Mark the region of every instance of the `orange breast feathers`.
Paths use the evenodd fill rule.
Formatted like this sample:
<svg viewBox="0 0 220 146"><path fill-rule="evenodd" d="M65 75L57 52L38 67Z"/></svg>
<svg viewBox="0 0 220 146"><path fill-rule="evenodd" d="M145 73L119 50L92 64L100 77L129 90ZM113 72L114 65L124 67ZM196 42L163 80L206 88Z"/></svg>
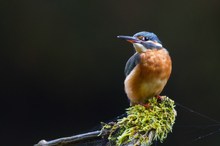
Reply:
<svg viewBox="0 0 220 146"><path fill-rule="evenodd" d="M131 102L131 105L138 104L143 104L150 98L159 95L162 91L168 80L170 76L172 68L172 63L169 54L166 49L147 49L147 51L143 53L140 54L140 61L126 78L124 83L125 85L125 91L127 95Z"/></svg>

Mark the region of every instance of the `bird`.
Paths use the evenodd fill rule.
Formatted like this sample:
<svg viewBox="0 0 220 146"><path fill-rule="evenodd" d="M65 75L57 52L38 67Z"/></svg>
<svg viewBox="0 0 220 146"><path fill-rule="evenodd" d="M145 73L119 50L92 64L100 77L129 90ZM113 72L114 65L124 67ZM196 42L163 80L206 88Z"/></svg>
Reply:
<svg viewBox="0 0 220 146"><path fill-rule="evenodd" d="M125 75L126 77L124 81L124 86L126 94L130 101L130 106L138 104L145 105L150 98L156 97L159 99L161 98L160 94L164 88L170 76L172 69L172 61L170 56L168 50L163 47L162 43L157 36L157 35L152 32L142 31L137 33L132 36L119 35L117 38L123 39L133 44L134 50L135 48L135 53L129 58L125 66Z"/></svg>

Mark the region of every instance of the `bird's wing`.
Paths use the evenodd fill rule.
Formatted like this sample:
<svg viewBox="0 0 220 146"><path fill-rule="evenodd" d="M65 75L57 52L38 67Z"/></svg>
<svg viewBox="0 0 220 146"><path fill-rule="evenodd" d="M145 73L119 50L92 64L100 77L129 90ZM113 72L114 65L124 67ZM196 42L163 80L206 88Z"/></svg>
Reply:
<svg viewBox="0 0 220 146"><path fill-rule="evenodd" d="M139 53L135 53L134 55L130 57L126 64L125 69L125 75L128 76L135 66L139 63L140 59L140 54Z"/></svg>

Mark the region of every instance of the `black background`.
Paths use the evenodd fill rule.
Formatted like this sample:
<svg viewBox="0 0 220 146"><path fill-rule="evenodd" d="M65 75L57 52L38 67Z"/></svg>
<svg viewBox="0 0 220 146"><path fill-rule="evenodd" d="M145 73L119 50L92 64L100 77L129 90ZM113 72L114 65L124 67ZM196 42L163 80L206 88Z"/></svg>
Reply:
<svg viewBox="0 0 220 146"><path fill-rule="evenodd" d="M145 30L156 33L169 51L173 61L173 71L170 79L162 94L167 95L176 101L193 109L216 119L220 120L219 112L220 68L220 50L219 46L220 38L220 12L218 0L190 0L186 1L168 0L93 0L0 0L0 7L1 52L0 63L0 73L1 121L0 127L1 145L9 146L14 145L21 146L32 145L42 139L48 140L80 133L96 129L100 121L108 121L123 113L129 104L123 89L124 73L124 67L127 60L134 52L131 44L117 39L116 35L132 35L137 32ZM193 143L193 145L206 145L219 146L219 133ZM185 124L187 120L193 120L194 115L185 116L179 109L177 125ZM173 145L179 145L182 141L182 136L168 140ZM204 119L196 117L195 124L202 124ZM170 137L180 133L175 131Z"/></svg>

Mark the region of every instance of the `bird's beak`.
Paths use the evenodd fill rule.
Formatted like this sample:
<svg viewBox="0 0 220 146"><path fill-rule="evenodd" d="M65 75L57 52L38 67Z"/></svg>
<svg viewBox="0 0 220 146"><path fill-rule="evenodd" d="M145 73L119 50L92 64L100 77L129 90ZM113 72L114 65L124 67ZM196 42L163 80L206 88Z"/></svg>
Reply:
<svg viewBox="0 0 220 146"><path fill-rule="evenodd" d="M126 36L120 35L121 36L117 36L117 38L125 39L127 41L133 44L134 47L137 52L140 53L146 52L146 48L141 44L141 40L138 39L138 38L130 36Z"/></svg>
<svg viewBox="0 0 220 146"><path fill-rule="evenodd" d="M118 36L117 37L117 38L124 39L129 42L132 43L137 43L141 41L139 40L135 37L129 36L120 35Z"/></svg>

